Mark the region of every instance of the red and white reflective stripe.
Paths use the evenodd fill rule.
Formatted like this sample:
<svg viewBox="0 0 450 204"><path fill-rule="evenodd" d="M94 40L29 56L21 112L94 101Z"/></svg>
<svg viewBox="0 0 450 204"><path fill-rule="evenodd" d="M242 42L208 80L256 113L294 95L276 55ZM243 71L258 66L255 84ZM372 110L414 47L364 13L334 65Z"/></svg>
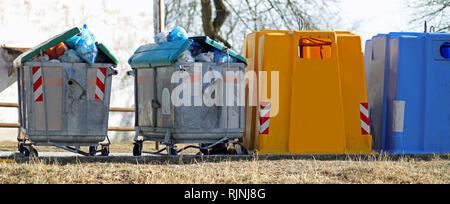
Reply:
<svg viewBox="0 0 450 204"><path fill-rule="evenodd" d="M268 102L261 102L260 107L260 134L269 134L270 113L271 106L272 105Z"/></svg>
<svg viewBox="0 0 450 204"><path fill-rule="evenodd" d="M370 133L370 125L369 112L369 108L368 103L361 103L360 106L360 111L361 125L362 135L369 135Z"/></svg>
<svg viewBox="0 0 450 204"><path fill-rule="evenodd" d="M105 87L106 75L106 68L98 68L97 73L96 85L95 92L95 100L99 102L103 102L104 98Z"/></svg>
<svg viewBox="0 0 450 204"><path fill-rule="evenodd" d="M241 73L237 72L233 72L231 73L227 73L224 75L223 76L223 81L227 83L239 84L241 80Z"/></svg>
<svg viewBox="0 0 450 204"><path fill-rule="evenodd" d="M202 79L202 73L200 72L194 72L189 74L190 78L190 82L193 83L201 83Z"/></svg>
<svg viewBox="0 0 450 204"><path fill-rule="evenodd" d="M33 87L34 101L37 102L43 102L43 84L42 71L41 67L32 67L33 79Z"/></svg>

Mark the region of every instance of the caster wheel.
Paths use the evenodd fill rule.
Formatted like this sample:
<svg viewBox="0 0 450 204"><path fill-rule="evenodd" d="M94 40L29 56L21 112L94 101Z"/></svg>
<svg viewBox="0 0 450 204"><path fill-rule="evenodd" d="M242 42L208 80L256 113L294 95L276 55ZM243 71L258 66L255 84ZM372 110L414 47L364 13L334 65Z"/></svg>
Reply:
<svg viewBox="0 0 450 204"><path fill-rule="evenodd" d="M177 156L178 154L178 152L175 147L167 147L167 151L169 155L173 156Z"/></svg>
<svg viewBox="0 0 450 204"><path fill-rule="evenodd" d="M225 155L229 154L228 150L227 145L226 143L220 143L213 147L212 148L210 152L211 155Z"/></svg>
<svg viewBox="0 0 450 204"><path fill-rule="evenodd" d="M95 146L90 146L89 149L89 156L95 156L97 152L97 147Z"/></svg>
<svg viewBox="0 0 450 204"><path fill-rule="evenodd" d="M136 142L135 144L134 142L133 152L133 156L140 156L142 155L143 143L141 142Z"/></svg>
<svg viewBox="0 0 450 204"><path fill-rule="evenodd" d="M236 154L237 155L249 155L249 153L247 149L243 146L240 144L235 144L234 146Z"/></svg>
<svg viewBox="0 0 450 204"><path fill-rule="evenodd" d="M23 154L25 157L29 157L30 155L30 151L26 148L23 149Z"/></svg>
<svg viewBox="0 0 450 204"><path fill-rule="evenodd" d="M35 148L31 147L31 156L34 157L38 157L39 156L38 152Z"/></svg>
<svg viewBox="0 0 450 204"><path fill-rule="evenodd" d="M18 149L19 153L23 155L25 151L26 148L24 147L23 143L19 143L18 145Z"/></svg>
<svg viewBox="0 0 450 204"><path fill-rule="evenodd" d="M201 149L200 147L200 153L204 155L209 155L209 150L207 149ZM203 148L204 147L208 146L208 144L199 144L199 146Z"/></svg>
<svg viewBox="0 0 450 204"><path fill-rule="evenodd" d="M106 156L104 157L109 156L110 152L109 151L109 147L102 147L101 154L101 156Z"/></svg>
<svg viewBox="0 0 450 204"><path fill-rule="evenodd" d="M30 151L28 148L24 148L24 156L27 157L37 157L39 156L37 150L34 148L30 146Z"/></svg>

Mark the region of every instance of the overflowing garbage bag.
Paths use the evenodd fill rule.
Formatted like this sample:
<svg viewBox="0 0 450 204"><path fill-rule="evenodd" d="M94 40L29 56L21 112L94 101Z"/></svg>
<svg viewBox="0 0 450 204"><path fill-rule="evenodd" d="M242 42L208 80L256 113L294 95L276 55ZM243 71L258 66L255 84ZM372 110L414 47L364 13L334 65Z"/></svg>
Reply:
<svg viewBox="0 0 450 204"><path fill-rule="evenodd" d="M48 55L44 54L45 55L40 56L42 55L38 55L31 60L31 62L48 62L50 59Z"/></svg>
<svg viewBox="0 0 450 204"><path fill-rule="evenodd" d="M164 32L159 33L155 37L155 42L159 44L167 42L173 42L186 40L190 39L192 41L190 47L185 51L178 57L178 62L196 62L219 63L234 63L240 61L228 53L228 48L219 43L212 40L208 38L214 44L216 44L223 48L222 50L203 42L206 39L205 36L197 37L190 38L187 33L186 30L181 27L177 26L168 34ZM77 39L73 39L74 42Z"/></svg>
<svg viewBox="0 0 450 204"><path fill-rule="evenodd" d="M64 42L70 49L75 49L77 44L78 44L79 40L80 40L80 36L76 35L77 36L74 36Z"/></svg>
<svg viewBox="0 0 450 204"><path fill-rule="evenodd" d="M188 38L187 32L182 28L178 26L177 26L169 33L167 37L167 41L170 42L180 40L187 40Z"/></svg>
<svg viewBox="0 0 450 204"><path fill-rule="evenodd" d="M79 40L77 44L76 45L76 50L79 56L87 62L88 64L93 65L95 62L98 52L96 44L95 46L96 39L95 41L95 36L88 30L87 25L84 25L81 31L81 35Z"/></svg>
<svg viewBox="0 0 450 204"><path fill-rule="evenodd" d="M214 62L214 52L209 52L207 53L201 53L196 56L195 59L196 62L210 62L208 63Z"/></svg>
<svg viewBox="0 0 450 204"><path fill-rule="evenodd" d="M63 56L59 57L59 59L61 62L70 63L82 63L83 61L84 60L80 58L75 50L71 49L70 49L66 51Z"/></svg>
<svg viewBox="0 0 450 204"><path fill-rule="evenodd" d="M217 49L214 49L214 62L219 63L234 63L237 61L234 59L229 54Z"/></svg>
<svg viewBox="0 0 450 204"><path fill-rule="evenodd" d="M155 41L156 43L160 43L167 42L167 34L166 32L162 32L156 35L155 36Z"/></svg>
<svg viewBox="0 0 450 204"><path fill-rule="evenodd" d="M57 59L65 53L68 49L68 47L62 42L57 45L45 51L44 54L48 55L50 60Z"/></svg>
<svg viewBox="0 0 450 204"><path fill-rule="evenodd" d="M178 62L182 62L184 63L191 62L195 62L195 59L194 59L189 51L190 50L185 50L187 51L184 51L178 59Z"/></svg>
<svg viewBox="0 0 450 204"><path fill-rule="evenodd" d="M56 46L50 48L42 53L37 55L29 61L35 62L64 63L87 63L92 66L96 63L101 63L110 62L107 57L105 57L103 53L99 53L98 48L99 50L94 34L89 31L87 25L83 25L83 27L79 29L79 33L71 37L63 42L58 43ZM163 41L168 38L162 33L160 41Z"/></svg>
<svg viewBox="0 0 450 204"><path fill-rule="evenodd" d="M238 60L227 52L228 49L224 47L224 49L220 50L212 46L205 44L201 44L198 42L194 40L188 50L186 50L180 58L183 59L178 61L187 62L183 60L185 59L187 55L191 56L195 61L195 62L199 62L220 63L218 64L225 63L234 63L238 62Z"/></svg>

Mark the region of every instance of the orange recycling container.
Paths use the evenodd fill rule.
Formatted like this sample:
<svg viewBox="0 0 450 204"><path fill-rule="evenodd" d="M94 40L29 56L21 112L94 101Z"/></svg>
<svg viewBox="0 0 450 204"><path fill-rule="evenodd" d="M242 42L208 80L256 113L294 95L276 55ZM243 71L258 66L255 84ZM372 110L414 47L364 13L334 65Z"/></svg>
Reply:
<svg viewBox="0 0 450 204"><path fill-rule="evenodd" d="M371 153L372 140L368 110L364 63L360 37L349 32L319 31L281 31L266 30L251 33L246 37L242 55L247 59L248 65L246 72L255 72L257 77L256 87L260 91L251 91L247 86L246 90L247 96L257 97L257 106L252 105L247 97L246 106L244 146L251 151L256 151L260 154L356 154Z"/></svg>

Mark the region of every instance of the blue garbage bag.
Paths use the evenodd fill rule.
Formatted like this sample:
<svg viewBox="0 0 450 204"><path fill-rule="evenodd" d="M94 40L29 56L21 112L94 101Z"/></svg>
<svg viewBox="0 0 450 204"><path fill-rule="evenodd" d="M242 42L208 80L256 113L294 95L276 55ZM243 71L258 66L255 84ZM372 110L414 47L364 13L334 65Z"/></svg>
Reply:
<svg viewBox="0 0 450 204"><path fill-rule="evenodd" d="M88 30L87 25L84 25L82 29L81 30L81 35L75 49L78 55L85 61L92 66L95 63L98 52L98 50L96 44L95 36Z"/></svg>
<svg viewBox="0 0 450 204"><path fill-rule="evenodd" d="M189 52L190 51L193 57L200 55L199 54L205 53L209 52L203 48L201 46L198 42L195 41L194 40L189 48Z"/></svg>
<svg viewBox="0 0 450 204"><path fill-rule="evenodd" d="M187 40L188 38L187 32L181 27L177 26L171 31L167 37L167 41L169 42L181 40Z"/></svg>
<svg viewBox="0 0 450 204"><path fill-rule="evenodd" d="M220 50L216 49L214 49L214 62L217 63L234 63L237 61L233 58L235 57L230 56L226 53Z"/></svg>
<svg viewBox="0 0 450 204"><path fill-rule="evenodd" d="M69 49L73 49L75 50L78 43L80 39L80 36L74 36L69 39L65 41L64 42L65 45L66 43L66 47L67 45Z"/></svg>

